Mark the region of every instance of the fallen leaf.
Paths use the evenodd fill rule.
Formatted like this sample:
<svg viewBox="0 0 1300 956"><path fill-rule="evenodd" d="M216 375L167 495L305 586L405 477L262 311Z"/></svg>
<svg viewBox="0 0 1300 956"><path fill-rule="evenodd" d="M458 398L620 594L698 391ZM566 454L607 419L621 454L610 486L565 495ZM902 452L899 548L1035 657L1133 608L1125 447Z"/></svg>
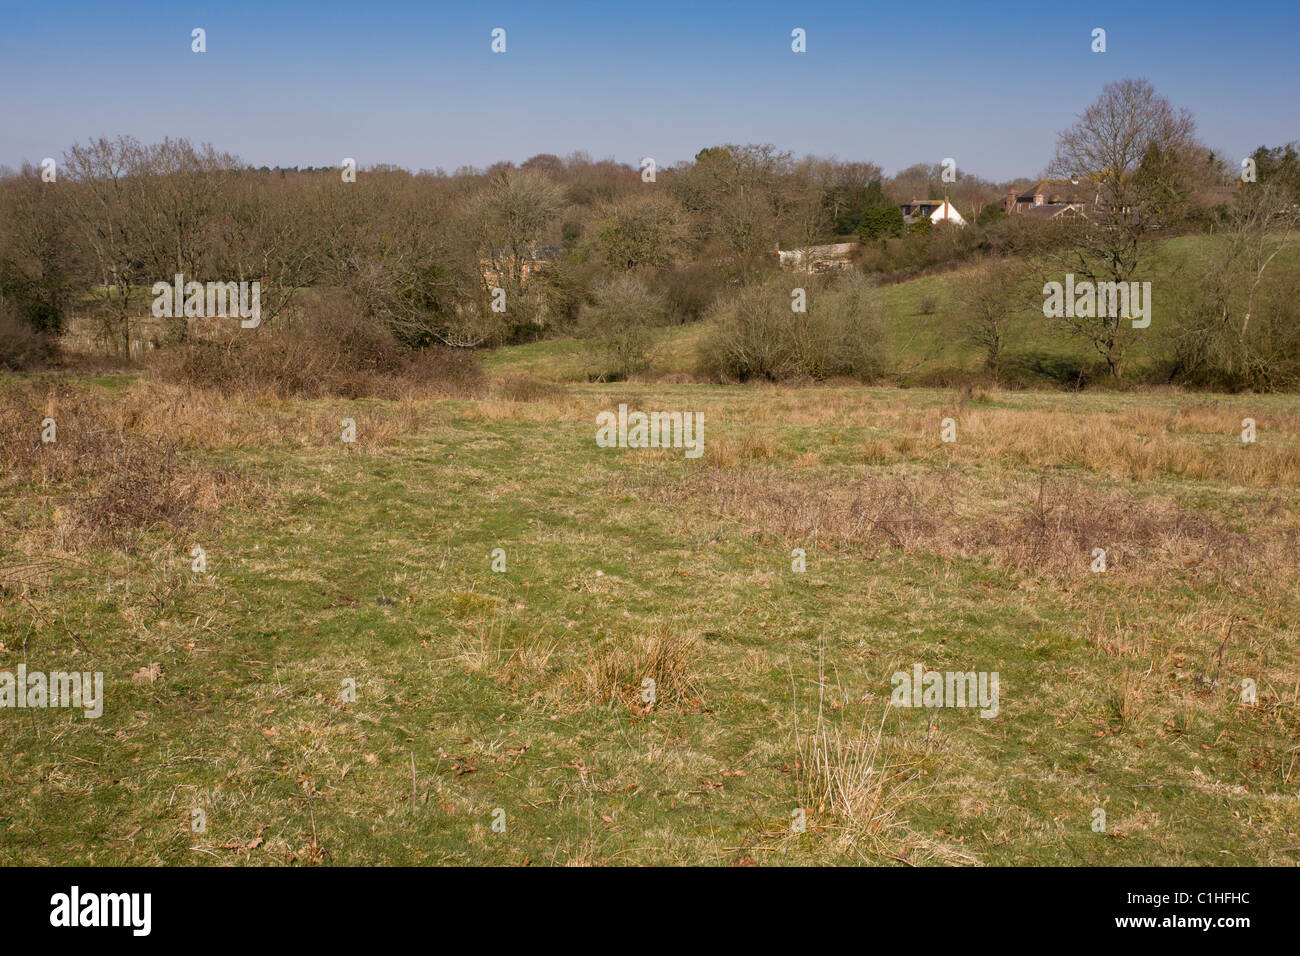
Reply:
<svg viewBox="0 0 1300 956"><path fill-rule="evenodd" d="M142 667L133 675L132 680L139 683L153 683L160 679L162 675L162 669L159 663L154 662Z"/></svg>

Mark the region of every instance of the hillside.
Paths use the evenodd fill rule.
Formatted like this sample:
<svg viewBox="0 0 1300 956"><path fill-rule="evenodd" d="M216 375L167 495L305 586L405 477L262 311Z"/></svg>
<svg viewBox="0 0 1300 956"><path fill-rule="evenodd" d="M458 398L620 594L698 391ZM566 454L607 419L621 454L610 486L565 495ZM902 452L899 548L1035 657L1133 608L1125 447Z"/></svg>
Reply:
<svg viewBox="0 0 1300 956"><path fill-rule="evenodd" d="M891 322L891 353L905 385L945 379L947 373L977 371L981 362L979 351L963 338L958 322L962 312L963 285L980 266L962 265L943 272L880 285L879 292ZM1042 304L1031 288L1027 295L1031 307L1009 320L1007 354L1008 372L1018 381L1031 386L1057 387L1077 381L1078 371L1099 361L1088 344L1061 334L1033 306ZM1140 278L1153 284L1154 311L1151 328L1134 337L1128 372L1137 379L1150 371L1166 330L1179 285L1197 274L1199 260L1220 240L1207 236L1188 236L1156 243L1148 269ZM556 339L496 349L485 356L485 364L496 375L526 375L547 381L574 382L585 380L589 345L577 339ZM705 327L700 323L662 329L648 378L695 375L697 347ZM1290 247L1276 263L1276 269L1300 269L1300 247ZM1011 260L1013 268L1028 269L1023 261ZM797 273L789 273L792 288L799 280Z"/></svg>

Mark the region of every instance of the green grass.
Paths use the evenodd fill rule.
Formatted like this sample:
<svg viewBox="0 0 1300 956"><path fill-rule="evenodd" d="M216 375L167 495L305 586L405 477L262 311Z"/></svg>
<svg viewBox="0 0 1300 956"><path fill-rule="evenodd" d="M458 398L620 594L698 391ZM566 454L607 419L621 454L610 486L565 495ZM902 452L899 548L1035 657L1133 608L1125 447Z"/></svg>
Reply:
<svg viewBox="0 0 1300 956"><path fill-rule="evenodd" d="M935 546L857 545L826 527L793 534L780 514L744 510L690 482L788 479L815 497L865 477L903 484L935 469L976 489L1039 478L1039 463L923 439L942 412L975 429L971 414L1132 416L1206 404L1202 396L1002 394L987 406L958 406L949 392L879 389L757 389L645 384L572 387L566 397L538 405L422 402L408 431L367 446L366 429L395 408L390 402L287 403L259 411L292 422L317 412L357 419L360 443L237 438L196 447L195 461L235 466L253 482L250 495L208 528L150 539L143 552L61 551L40 533L51 492L22 484L0 494L7 525L0 567L47 555L57 567L27 593L43 617L5 591L0 607L0 667L104 670L108 704L98 721L60 710L0 710L0 862L116 864L734 863L1243 864L1294 862L1299 829L1295 567L1203 575L1160 569L1056 577ZM1063 469L1091 487L1165 496L1263 535L1295 527L1293 490L1163 472L1135 482L1077 462ZM844 759L883 726L872 781L889 785L878 812L855 814L813 805L799 783L820 700L831 754ZM594 411L623 401L636 407L705 410L708 456L595 448ZM890 673L919 661L938 669L999 671L1002 712L990 721L964 710L887 710ZM660 633L680 638L689 682L678 697L649 710L637 706L645 639ZM1227 420L1248 413L1279 427L1260 441L1296 442L1294 397L1212 397ZM556 373L568 355L560 342L494 355L492 369ZM1196 690L1194 676L1216 659L1218 612L1238 621L1215 686ZM1234 436L1194 430L1172 437L1235 455ZM873 441L898 442L898 459L871 465L863 451ZM1241 706L1236 687L1241 675L1257 675L1262 703ZM590 676L601 659L616 662L612 697ZM189 572L192 543L206 547L207 574ZM136 683L131 675L156 661L162 680ZM790 570L794 547L807 549L807 572ZM792 810L807 809L807 832L791 832ZM1107 809L1107 833L1090 829L1095 807ZM968 504L995 518L995 501L975 495ZM206 812L206 832L189 829L193 808ZM505 549L506 572L491 571L493 549ZM356 702L341 700L345 680L355 682ZM76 651L67 629L84 639L91 656Z"/></svg>

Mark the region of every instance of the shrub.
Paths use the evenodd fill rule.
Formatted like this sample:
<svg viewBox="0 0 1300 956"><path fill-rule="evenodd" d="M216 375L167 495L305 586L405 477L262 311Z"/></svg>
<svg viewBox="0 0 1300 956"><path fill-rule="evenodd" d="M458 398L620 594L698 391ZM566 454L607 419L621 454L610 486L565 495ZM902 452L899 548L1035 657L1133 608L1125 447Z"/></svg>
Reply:
<svg viewBox="0 0 1300 956"><path fill-rule="evenodd" d="M9 309L35 331L56 339L64 330L64 313L62 305L65 291L61 280L54 276L47 276L42 280L34 281L24 276L19 268L10 259L0 258L0 298L7 302Z"/></svg>
<svg viewBox="0 0 1300 956"><path fill-rule="evenodd" d="M476 355L438 345L416 350L403 346L381 323L365 319L334 301L327 301L292 325L235 331L215 340L193 342L182 348L163 351L155 366L163 378L201 387L246 394L310 398L332 396L348 398L391 397L414 390L457 395L474 393L483 389L484 377Z"/></svg>
<svg viewBox="0 0 1300 956"><path fill-rule="evenodd" d="M767 379L774 382L807 376L819 380L842 376L867 381L882 375L886 356L887 325L883 307L871 284L859 273L851 272L828 289L809 289L806 314L792 312L789 291L785 283L770 283L748 287L714 310L712 328L700 344L701 369L711 377L727 380Z"/></svg>
<svg viewBox="0 0 1300 956"><path fill-rule="evenodd" d="M563 255L554 260L534 278L545 306L546 325L553 331L570 332L577 327L583 305L590 301L593 278L597 271L597 264L571 255Z"/></svg>
<svg viewBox="0 0 1300 956"><path fill-rule="evenodd" d="M668 269L660 274L660 283L666 303L669 319L682 324L701 320L707 315L724 283L719 270L705 263L696 262Z"/></svg>
<svg viewBox="0 0 1300 956"><path fill-rule="evenodd" d="M57 345L51 337L33 328L6 300L0 299L0 370L21 371L46 365L57 356Z"/></svg>
<svg viewBox="0 0 1300 956"><path fill-rule="evenodd" d="M1223 260L1207 262L1200 277L1181 285L1170 335L1174 378L1184 384L1234 391L1243 390L1271 391L1292 389L1300 385L1300 278L1294 271L1254 272L1255 264L1232 261L1222 252Z"/></svg>
<svg viewBox="0 0 1300 956"><path fill-rule="evenodd" d="M599 382L621 380L649 368L657 327L663 324L666 317L666 305L663 297L650 289L640 278L626 274L601 284L595 291L595 303L583 307L580 322L581 337L591 340L595 348L588 375Z"/></svg>
<svg viewBox="0 0 1300 956"><path fill-rule="evenodd" d="M711 318L713 325L700 344L700 363L704 372L722 379L745 380L755 378L782 380L799 374L791 328L801 317L791 315L788 292L772 282L745 287L716 307Z"/></svg>
<svg viewBox="0 0 1300 956"><path fill-rule="evenodd" d="M249 482L232 468L202 466L185 459L180 439L171 435L149 436L133 425L138 413L123 405L121 398L55 384L46 390L17 387L0 389L0 471L5 489L26 483L45 500L55 502L55 518L64 545L97 542L133 551L147 534L158 533L173 536L209 522L221 506L239 500ZM57 440L43 443L39 424L47 415L57 422ZM72 534L70 542L62 538L65 532Z"/></svg>

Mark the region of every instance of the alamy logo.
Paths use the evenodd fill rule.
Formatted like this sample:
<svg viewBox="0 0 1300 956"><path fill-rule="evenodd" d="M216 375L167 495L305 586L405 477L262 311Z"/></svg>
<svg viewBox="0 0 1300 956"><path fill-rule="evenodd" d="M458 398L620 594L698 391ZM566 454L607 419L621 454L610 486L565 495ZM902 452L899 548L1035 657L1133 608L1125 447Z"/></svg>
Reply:
<svg viewBox="0 0 1300 956"><path fill-rule="evenodd" d="M135 936L148 936L151 931L151 893L93 893L81 894L78 886L73 885L69 893L54 894L50 900L52 906L50 925L56 927L131 927Z"/></svg>
<svg viewBox="0 0 1300 956"><path fill-rule="evenodd" d="M152 315L156 318L211 318L233 316L241 318L241 328L257 328L261 318L260 297L260 281L246 282L184 282L183 274L177 273L172 284L162 281L154 283L151 292L156 297L152 305Z"/></svg>
<svg viewBox="0 0 1300 956"><path fill-rule="evenodd" d="M0 673L0 707L28 708L66 707L82 709L85 719L99 718L103 712L103 672L54 672L28 671L25 664L19 664L16 674L6 671Z"/></svg>
<svg viewBox="0 0 1300 956"><path fill-rule="evenodd" d="M916 663L911 674L901 671L893 673L891 680L893 687L891 702L894 707L923 707L927 708L948 707L980 707L979 716L983 718L995 718L999 711L999 672L925 672L922 664Z"/></svg>
<svg viewBox="0 0 1300 956"><path fill-rule="evenodd" d="M686 458L699 458L703 453L704 414L700 412L628 412L627 404L619 404L617 413L602 410L596 417L596 444L602 448L684 448Z"/></svg>
<svg viewBox="0 0 1300 956"><path fill-rule="evenodd" d="M1098 282L1084 281L1076 284L1074 274L1068 273L1064 284L1054 281L1046 283L1043 288L1044 299L1043 316L1051 318L1099 318L1103 317L1132 319L1132 328L1147 328L1151 321L1151 282Z"/></svg>

